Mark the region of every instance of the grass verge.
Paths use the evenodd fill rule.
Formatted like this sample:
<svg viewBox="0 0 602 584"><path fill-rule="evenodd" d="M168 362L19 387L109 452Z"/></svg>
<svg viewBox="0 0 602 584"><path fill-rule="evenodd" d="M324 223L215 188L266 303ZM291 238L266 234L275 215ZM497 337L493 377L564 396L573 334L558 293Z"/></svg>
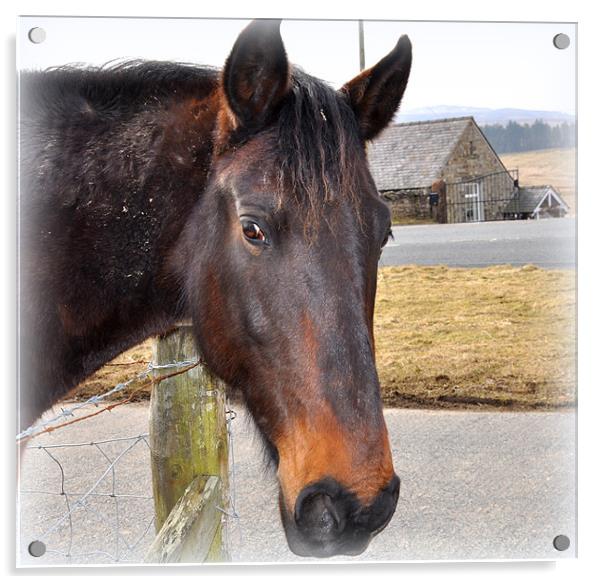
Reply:
<svg viewBox="0 0 602 584"><path fill-rule="evenodd" d="M554 408L574 405L575 397L575 280L573 271L545 270L532 266L517 267L502 266L474 269L404 266L380 270L375 316L377 362L385 404L394 406L409 405L424 407L465 407Z"/></svg>

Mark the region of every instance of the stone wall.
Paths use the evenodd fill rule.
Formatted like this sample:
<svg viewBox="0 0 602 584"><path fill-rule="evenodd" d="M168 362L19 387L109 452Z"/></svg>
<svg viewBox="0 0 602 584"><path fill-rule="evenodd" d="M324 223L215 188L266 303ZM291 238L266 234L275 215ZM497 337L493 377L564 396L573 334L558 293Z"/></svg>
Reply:
<svg viewBox="0 0 602 584"><path fill-rule="evenodd" d="M443 178L447 184L447 222L452 223L478 220L482 221L499 220L504 219L504 211L514 194L515 190L514 181L478 129L475 125L471 124L466 130L445 167L443 173ZM479 210L473 208L466 196L472 186L462 183L478 177L484 177L478 183L480 206Z"/></svg>
<svg viewBox="0 0 602 584"><path fill-rule="evenodd" d="M449 184L497 172L501 172L506 170L481 133L476 125L470 124L453 152L442 173L442 179Z"/></svg>
<svg viewBox="0 0 602 584"><path fill-rule="evenodd" d="M433 218L432 212L429 200L430 188L419 188L417 189L409 189L385 191L381 193L386 200L390 203L393 220L394 223L401 223L408 222L412 220L429 220Z"/></svg>

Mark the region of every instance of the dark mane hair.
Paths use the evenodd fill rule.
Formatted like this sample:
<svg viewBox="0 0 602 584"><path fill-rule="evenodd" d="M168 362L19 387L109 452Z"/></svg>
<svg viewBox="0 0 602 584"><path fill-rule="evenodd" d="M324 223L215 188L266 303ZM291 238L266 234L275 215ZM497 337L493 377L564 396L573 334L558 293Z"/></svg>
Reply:
<svg viewBox="0 0 602 584"><path fill-rule="evenodd" d="M358 195L357 157L365 155L356 118L344 96L324 82L308 75L298 68L294 68L291 77L291 90L279 112L277 122L277 140L275 156L279 160L278 179L282 197L290 188L300 204L307 209L309 225L314 225L325 204L336 204L337 198L348 197L355 200Z"/></svg>
<svg viewBox="0 0 602 584"><path fill-rule="evenodd" d="M100 66L74 64L48 68L41 73L36 71L24 71L20 73L21 94L26 101L23 105L36 107L38 113L54 114L93 111L99 115L106 115L113 119L120 115L129 115L143 107L153 107L164 101L185 95L202 97L215 89L219 82L219 69L185 63L133 60L111 61Z"/></svg>

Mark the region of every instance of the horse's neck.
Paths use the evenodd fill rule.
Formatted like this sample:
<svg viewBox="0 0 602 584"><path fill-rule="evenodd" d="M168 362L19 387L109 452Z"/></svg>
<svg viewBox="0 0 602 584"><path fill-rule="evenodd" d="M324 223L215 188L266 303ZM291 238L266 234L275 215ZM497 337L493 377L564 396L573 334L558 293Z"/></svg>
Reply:
<svg viewBox="0 0 602 584"><path fill-rule="evenodd" d="M185 98L174 104L166 113L159 126L147 128L145 135L154 136L135 162L139 169L139 175L133 178L130 189L125 188L120 197L110 196L115 224L98 235L95 249L101 249L100 255L90 249L90 256L98 255L95 263L106 268L100 279L107 283L104 323L110 334L104 334L102 338L113 338L112 343L122 348L126 339L162 332L171 320L186 318L186 307L182 305L181 280L173 258L184 229L205 189L213 152L213 130L216 118L216 99L214 91L203 99ZM117 319L112 315L117 308L121 316ZM81 316L91 311L80 311ZM127 168L124 176L129 177ZM107 256L115 258L108 261Z"/></svg>
<svg viewBox="0 0 602 584"><path fill-rule="evenodd" d="M112 131L88 137L86 149L77 157L58 153L74 151L69 134L63 135L55 158L40 154L34 162L47 173L23 195L32 198L39 192L44 195L32 204L25 246L26 265L24 306L27 361L32 364L27 384L40 387L31 393L36 399L31 408L35 415L40 413L51 387L54 401L116 355L148 337L166 331L175 320L186 317L186 308L182 303L181 282L173 272L170 257L205 187L213 149L212 133L215 120L215 98L210 93L204 101L193 98L181 100L165 112L156 112L156 124L152 124L154 112L142 113L148 120L135 119Z"/></svg>

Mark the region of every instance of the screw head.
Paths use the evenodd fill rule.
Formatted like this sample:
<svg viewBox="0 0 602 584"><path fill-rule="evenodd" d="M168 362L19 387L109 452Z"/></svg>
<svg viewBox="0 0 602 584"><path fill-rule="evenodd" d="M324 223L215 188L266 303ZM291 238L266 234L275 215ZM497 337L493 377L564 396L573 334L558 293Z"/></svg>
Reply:
<svg viewBox="0 0 602 584"><path fill-rule="evenodd" d="M554 538L553 543L554 548L559 551L563 551L567 550L570 546L570 540L567 536L563 535L559 535Z"/></svg>
<svg viewBox="0 0 602 584"><path fill-rule="evenodd" d="M34 557L40 557L44 555L46 551L46 546L42 541L36 540L30 543L28 547L29 554Z"/></svg>
<svg viewBox="0 0 602 584"><path fill-rule="evenodd" d="M569 36L563 33L559 33L553 37L553 42L554 46L558 49L564 49L568 48L570 44L570 40Z"/></svg>
<svg viewBox="0 0 602 584"><path fill-rule="evenodd" d="M31 42L35 44L43 43L46 37L46 33L44 29L39 27L35 27L30 29L28 33L28 37Z"/></svg>

